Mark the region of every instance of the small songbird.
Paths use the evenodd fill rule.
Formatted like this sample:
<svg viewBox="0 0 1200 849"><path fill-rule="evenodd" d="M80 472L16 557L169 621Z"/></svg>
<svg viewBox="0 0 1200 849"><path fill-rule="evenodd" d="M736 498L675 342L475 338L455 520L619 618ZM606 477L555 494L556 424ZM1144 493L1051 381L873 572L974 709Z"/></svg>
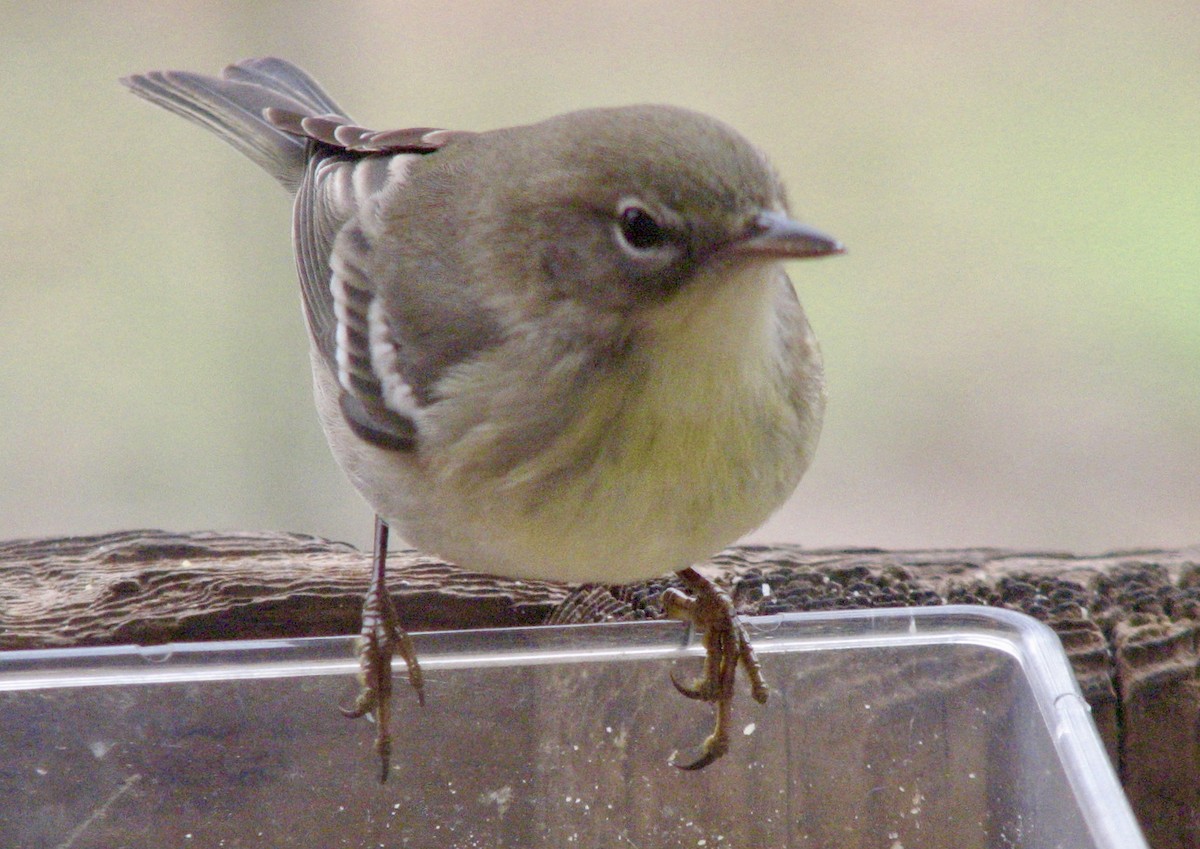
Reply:
<svg viewBox="0 0 1200 849"><path fill-rule="evenodd" d="M137 95L204 126L257 163L294 194L293 239L307 323L318 415L336 460L377 515L372 580L365 602L359 653L363 684L351 716L374 715L383 780L389 771L392 654L399 651L420 696L421 669L384 584L388 525L421 550L466 568L516 578L618 585L676 571L691 595L669 589L662 598L665 612L703 628L707 655L702 678L675 687L718 708L715 727L686 769L703 768L727 751L736 670L745 669L755 698L765 702L768 689L729 596L692 566L761 524L792 492L814 454L826 402L820 353L782 261L841 253L840 243L790 218L782 182L763 154L727 125L694 111L654 105L582 110L528 125L477 133L424 128L374 132L354 124L307 73L285 60L264 57L232 64L217 78L179 71L151 72L122 80Z"/></svg>

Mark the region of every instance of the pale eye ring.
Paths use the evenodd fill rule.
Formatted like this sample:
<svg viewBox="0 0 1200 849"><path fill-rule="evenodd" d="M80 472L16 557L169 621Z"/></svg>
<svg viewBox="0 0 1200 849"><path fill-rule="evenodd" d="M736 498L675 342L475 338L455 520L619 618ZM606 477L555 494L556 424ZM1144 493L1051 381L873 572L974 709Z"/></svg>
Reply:
<svg viewBox="0 0 1200 849"><path fill-rule="evenodd" d="M658 253L672 244L672 233L637 201L627 200L618 204L616 230L619 241L628 252L641 256Z"/></svg>

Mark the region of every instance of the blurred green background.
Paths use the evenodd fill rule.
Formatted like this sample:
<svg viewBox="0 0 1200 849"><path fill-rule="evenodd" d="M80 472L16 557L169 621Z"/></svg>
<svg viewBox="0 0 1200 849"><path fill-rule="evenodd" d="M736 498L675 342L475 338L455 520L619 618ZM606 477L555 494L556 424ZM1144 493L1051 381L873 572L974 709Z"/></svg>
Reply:
<svg viewBox="0 0 1200 849"><path fill-rule="evenodd" d="M140 527L298 530L366 544L372 518L330 459L311 406L306 344L291 260L288 198L263 172L194 126L134 99L115 82L121 74L163 67L214 72L236 58L278 53L309 69L359 121L377 127L424 125L486 129L592 105L661 100L723 117L768 151L788 182L796 215L845 241L849 255L791 269L826 354L831 402L819 457L795 497L756 537L821 545L1054 547L1084 551L1200 542L1200 7L1188 2L1008 3L826 0L822 2L353 3L0 3L0 111L4 116L0 217L0 537L71 534Z"/></svg>

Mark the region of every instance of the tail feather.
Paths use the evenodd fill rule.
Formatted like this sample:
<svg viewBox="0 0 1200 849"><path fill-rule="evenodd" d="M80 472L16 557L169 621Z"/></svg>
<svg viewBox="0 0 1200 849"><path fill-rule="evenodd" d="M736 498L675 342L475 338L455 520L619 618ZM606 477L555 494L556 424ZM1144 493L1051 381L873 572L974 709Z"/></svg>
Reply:
<svg viewBox="0 0 1200 849"><path fill-rule="evenodd" d="M283 60L272 58L247 60L227 67L220 78L180 71L156 71L124 78L120 81L137 95L208 129L255 162L291 191L296 191L303 176L307 157L307 141L273 126L262 116L265 110L271 108L304 115L342 114L340 109L307 73Z"/></svg>
<svg viewBox="0 0 1200 849"><path fill-rule="evenodd" d="M256 84L305 105L304 114L319 115L337 115L346 117L341 109L308 73L288 61L272 57L265 57L245 60L229 66L223 71L223 78L233 81Z"/></svg>

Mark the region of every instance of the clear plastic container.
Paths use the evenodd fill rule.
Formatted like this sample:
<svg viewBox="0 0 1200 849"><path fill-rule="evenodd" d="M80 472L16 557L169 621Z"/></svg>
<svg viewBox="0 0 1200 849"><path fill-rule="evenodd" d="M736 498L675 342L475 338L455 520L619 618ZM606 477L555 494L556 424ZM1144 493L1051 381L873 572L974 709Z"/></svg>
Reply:
<svg viewBox="0 0 1200 849"><path fill-rule="evenodd" d="M706 770L687 774L667 764L673 751L692 752L711 730L712 708L676 694L667 676L698 673L702 648L677 622L431 633L415 636L427 681L424 709L402 679L397 681L394 766L388 784L378 783L371 724L338 715L357 689L352 639L341 638L0 653L0 845L6 849L155 847L621 847L955 849L1145 849L1054 632L1028 617L987 607L939 608L784 615L747 620L773 694L759 707L740 684L731 752Z"/></svg>

